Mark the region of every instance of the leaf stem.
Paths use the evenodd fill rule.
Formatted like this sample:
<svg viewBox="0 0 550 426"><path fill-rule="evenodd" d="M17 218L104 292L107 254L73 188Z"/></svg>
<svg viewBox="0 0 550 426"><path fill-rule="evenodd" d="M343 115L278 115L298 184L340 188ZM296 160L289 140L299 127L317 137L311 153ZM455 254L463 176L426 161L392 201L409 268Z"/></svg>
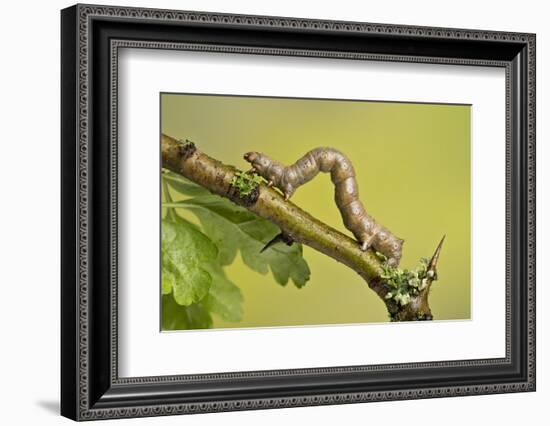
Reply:
<svg viewBox="0 0 550 426"><path fill-rule="evenodd" d="M167 201L162 203L162 206L166 208L166 218L170 220L175 220L176 218L176 213L174 208L173 207L173 203L174 205L172 198L170 194L168 185L164 177L162 177L162 188L164 195L164 199Z"/></svg>

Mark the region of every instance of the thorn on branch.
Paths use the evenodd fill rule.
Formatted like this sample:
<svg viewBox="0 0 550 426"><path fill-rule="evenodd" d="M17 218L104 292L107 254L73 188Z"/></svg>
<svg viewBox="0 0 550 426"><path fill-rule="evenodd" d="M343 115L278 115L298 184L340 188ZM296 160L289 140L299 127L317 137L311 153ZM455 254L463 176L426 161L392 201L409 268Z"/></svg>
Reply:
<svg viewBox="0 0 550 426"><path fill-rule="evenodd" d="M278 234L265 245L260 251L260 253L262 253L270 247L276 244L281 242L286 244L287 246L291 246L294 242L294 241L291 236L282 232Z"/></svg>
<svg viewBox="0 0 550 426"><path fill-rule="evenodd" d="M428 265L428 271L433 271L433 276L432 280L434 281L437 280L437 265L442 247L442 245L444 241L446 236L444 235L440 241Z"/></svg>

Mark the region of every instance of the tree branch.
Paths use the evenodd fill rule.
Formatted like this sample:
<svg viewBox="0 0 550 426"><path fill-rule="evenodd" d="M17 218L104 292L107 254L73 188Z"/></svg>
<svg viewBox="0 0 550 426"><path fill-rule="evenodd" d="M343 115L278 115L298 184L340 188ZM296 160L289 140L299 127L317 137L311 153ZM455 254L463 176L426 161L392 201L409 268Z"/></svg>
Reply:
<svg viewBox="0 0 550 426"><path fill-rule="evenodd" d="M162 133L161 143L162 163L164 167L189 179L215 193L245 207L259 216L277 225L283 233L289 236L296 242L304 244L322 253L347 266L358 273L385 303L393 320L431 319L431 313L427 301L429 285L419 295L417 300L412 300L408 306L400 307L395 301L384 298L388 292L383 279L383 263L370 249L362 252L358 242L320 221L291 202L285 200L280 193L264 184L260 184L252 194L244 197L230 184L238 170L232 166L226 165L196 149L193 143L183 142ZM430 263L434 279L437 260L441 247L441 242Z"/></svg>

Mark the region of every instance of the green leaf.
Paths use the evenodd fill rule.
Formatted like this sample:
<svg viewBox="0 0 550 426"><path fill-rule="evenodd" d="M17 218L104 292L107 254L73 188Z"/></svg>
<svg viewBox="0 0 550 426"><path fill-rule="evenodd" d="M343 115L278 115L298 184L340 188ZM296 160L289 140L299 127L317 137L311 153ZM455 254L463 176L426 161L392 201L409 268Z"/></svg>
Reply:
<svg viewBox="0 0 550 426"><path fill-rule="evenodd" d="M162 270L163 274L162 287L163 294L169 294L168 285L171 284L173 297L178 304L188 306L201 300L207 295L212 282L212 277L204 267L205 264L214 261L217 255L216 246L192 224L179 217L175 221L166 219L162 220Z"/></svg>
<svg viewBox="0 0 550 426"><path fill-rule="evenodd" d="M162 273L162 293L163 295L170 294L175 284L175 278L173 273L168 270L163 270Z"/></svg>
<svg viewBox="0 0 550 426"><path fill-rule="evenodd" d="M283 244L277 244L260 253L265 244L281 231L274 224L235 204L217 195L207 194L170 204L170 206L188 209L194 213L201 223L203 231L214 243L218 247L220 264L225 265L231 264L239 250L245 264L255 271L265 274L271 271L277 283L284 285L291 279L297 287L302 287L310 279L310 270L302 255L302 245L294 244L290 247Z"/></svg>
<svg viewBox="0 0 550 426"><path fill-rule="evenodd" d="M205 188L189 180L182 176L165 169L163 169L162 177L167 184L175 190L183 195L194 196L207 195L211 193Z"/></svg>
<svg viewBox="0 0 550 426"><path fill-rule="evenodd" d="M201 230L198 226L189 222L178 215L173 208L169 208L167 216L162 223L162 328L168 330L181 329L208 328L212 327L212 313L228 321L239 321L242 316L242 296L239 288L227 278L219 262L217 247ZM178 175L163 170L163 191L168 205L172 202L167 186L168 182L177 191L191 195L209 195L208 191Z"/></svg>
<svg viewBox="0 0 550 426"><path fill-rule="evenodd" d="M222 319L232 322L237 322L241 320L242 316L242 308L241 304L243 299L239 288L227 278L224 271L219 265L214 264L207 267L212 279L212 283L208 295L203 299L202 303L205 308L211 312L218 315Z"/></svg>
<svg viewBox="0 0 550 426"><path fill-rule="evenodd" d="M200 303L187 306L182 306L176 303L172 295L164 295L162 298L162 321L161 326L162 330L177 330L200 329L212 328L212 319L208 311Z"/></svg>

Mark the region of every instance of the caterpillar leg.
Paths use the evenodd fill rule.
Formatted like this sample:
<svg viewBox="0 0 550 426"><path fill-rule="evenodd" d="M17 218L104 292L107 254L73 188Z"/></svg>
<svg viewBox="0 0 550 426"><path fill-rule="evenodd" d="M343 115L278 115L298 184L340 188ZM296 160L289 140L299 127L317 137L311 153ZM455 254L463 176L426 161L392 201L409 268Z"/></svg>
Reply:
<svg viewBox="0 0 550 426"><path fill-rule="evenodd" d="M284 196L284 200L287 201L290 199L293 194L294 194L295 190L291 185L288 185L286 188L282 189L282 191Z"/></svg>
<svg viewBox="0 0 550 426"><path fill-rule="evenodd" d="M367 249L371 247L373 241L374 235L363 240L362 242L360 241L362 251L366 251Z"/></svg>
<svg viewBox="0 0 550 426"><path fill-rule="evenodd" d="M270 180L267 182L267 186L269 187L272 187L274 183L272 180Z"/></svg>

